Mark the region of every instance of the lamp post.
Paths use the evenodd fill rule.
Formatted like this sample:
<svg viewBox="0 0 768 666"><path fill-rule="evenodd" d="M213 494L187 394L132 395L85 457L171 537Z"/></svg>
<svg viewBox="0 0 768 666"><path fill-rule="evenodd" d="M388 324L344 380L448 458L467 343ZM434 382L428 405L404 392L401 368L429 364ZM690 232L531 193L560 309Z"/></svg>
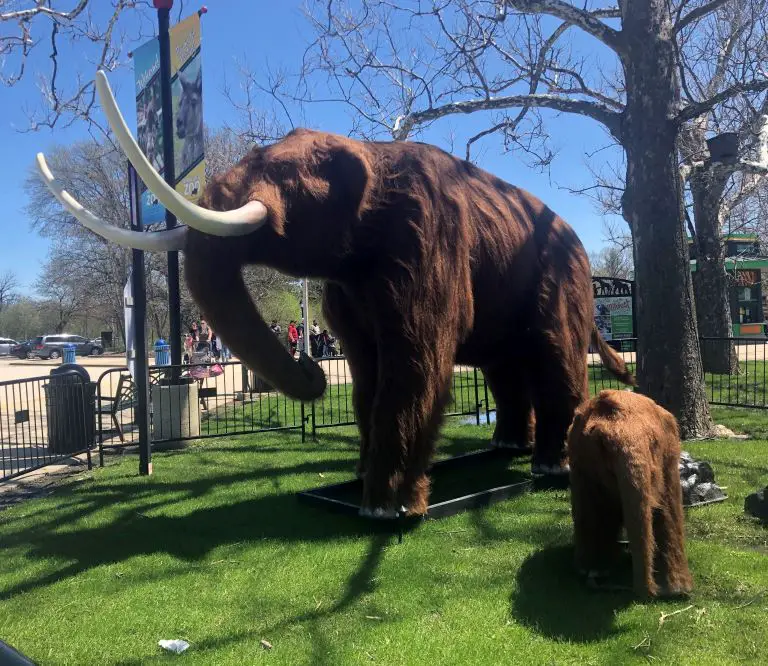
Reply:
<svg viewBox="0 0 768 666"><path fill-rule="evenodd" d="M135 380L138 397L136 411L139 435L139 474L144 475L152 475L151 445L149 427L149 396L148 365L146 341L146 292L144 254L142 250L132 249L132 270L131 274L134 312L133 317L135 356ZM143 231L141 216L141 199L139 179L133 166L129 164L129 184L131 229L135 231ZM130 354L131 350L127 349L125 354Z"/></svg>
<svg viewBox="0 0 768 666"><path fill-rule="evenodd" d="M164 180L175 189L175 176L171 77L170 38L169 34L170 16L173 0L152 0L158 14L161 99L164 172ZM170 339L171 362L173 367L172 376L178 378L182 355L181 340L179 261L178 251L167 252L168 272L167 282L168 286ZM177 224L176 216L166 209L165 219L167 229L173 229Z"/></svg>

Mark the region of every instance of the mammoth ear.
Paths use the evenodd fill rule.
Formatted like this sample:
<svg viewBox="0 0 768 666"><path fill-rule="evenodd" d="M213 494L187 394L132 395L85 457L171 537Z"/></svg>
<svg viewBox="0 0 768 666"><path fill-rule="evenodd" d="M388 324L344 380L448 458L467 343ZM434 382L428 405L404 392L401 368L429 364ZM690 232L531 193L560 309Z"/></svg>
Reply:
<svg viewBox="0 0 768 666"><path fill-rule="evenodd" d="M356 216L362 216L370 206L375 177L375 173L371 163L372 157L363 143L341 137L334 137L329 141L327 158L323 163L322 169L324 177L328 184L328 199L347 209L351 208Z"/></svg>

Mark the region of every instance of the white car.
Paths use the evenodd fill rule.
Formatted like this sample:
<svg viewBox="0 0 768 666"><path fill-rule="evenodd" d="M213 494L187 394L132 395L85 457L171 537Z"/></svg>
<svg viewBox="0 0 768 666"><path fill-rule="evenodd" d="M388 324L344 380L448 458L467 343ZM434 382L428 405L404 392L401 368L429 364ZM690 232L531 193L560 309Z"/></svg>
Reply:
<svg viewBox="0 0 768 666"><path fill-rule="evenodd" d="M15 340L7 338L0 337L0 356L5 356L10 355L12 348L18 344Z"/></svg>

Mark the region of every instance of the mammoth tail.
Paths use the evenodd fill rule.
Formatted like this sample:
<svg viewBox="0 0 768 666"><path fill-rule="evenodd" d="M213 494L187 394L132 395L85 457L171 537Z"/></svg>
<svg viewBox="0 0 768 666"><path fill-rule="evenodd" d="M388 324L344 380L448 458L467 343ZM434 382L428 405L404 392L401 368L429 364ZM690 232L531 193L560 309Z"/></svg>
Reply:
<svg viewBox="0 0 768 666"><path fill-rule="evenodd" d="M596 348L601 359L604 365L618 380L627 385L636 386L636 382L635 378L629 371L622 357L610 346L606 342L600 334L596 326L593 325L591 336L591 343Z"/></svg>

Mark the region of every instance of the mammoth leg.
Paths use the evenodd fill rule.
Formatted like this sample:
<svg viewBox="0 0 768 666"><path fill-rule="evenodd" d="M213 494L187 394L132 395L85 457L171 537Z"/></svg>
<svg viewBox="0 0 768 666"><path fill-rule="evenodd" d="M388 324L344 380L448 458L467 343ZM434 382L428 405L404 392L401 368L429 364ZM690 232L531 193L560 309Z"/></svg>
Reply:
<svg viewBox="0 0 768 666"><path fill-rule="evenodd" d="M535 358L538 364L532 367L532 385L533 401L536 418L536 440L533 457L532 472L543 474L564 474L568 472L565 448L565 442L576 408L588 396L586 358L586 345L574 345L577 349L563 349L564 344L552 334L546 335L535 344Z"/></svg>
<svg viewBox="0 0 768 666"><path fill-rule="evenodd" d="M353 378L352 397L361 440L359 461L357 468L358 476L362 476L365 470L371 427L371 413L375 395L378 371L377 366L377 353L375 339L359 314L362 305L361 301L348 294L340 285L328 282L324 287L323 302L323 310L330 326L343 342L343 350Z"/></svg>
<svg viewBox="0 0 768 666"><path fill-rule="evenodd" d="M574 525L574 546L576 567L579 572L603 574L615 564L619 554L618 540L621 530L622 521L621 508L616 499L600 489L595 480L581 474L574 470L571 474L571 494L572 514Z"/></svg>
<svg viewBox="0 0 768 666"><path fill-rule="evenodd" d="M410 513L419 515L425 513L428 505L429 484L427 470L442 417L442 411L449 398L452 362L447 362L447 367L437 368L424 377L419 369L422 361L412 352L408 354L398 345L401 353L380 353L379 380L372 413L372 426L364 482L364 506L373 509L381 508L398 510L402 505Z"/></svg>
<svg viewBox="0 0 768 666"><path fill-rule="evenodd" d="M661 505L654 513L654 532L656 547L657 570L663 583L663 594L673 596L686 594L691 591L693 584L685 552L684 521L678 464L679 456L676 452L665 459L664 482L664 491L666 495L661 501Z"/></svg>
<svg viewBox="0 0 768 666"><path fill-rule="evenodd" d="M522 364L500 363L483 369L483 373L496 402L496 425L491 443L492 447L507 448L529 452L533 443L534 431L532 404L528 384L528 377Z"/></svg>
<svg viewBox="0 0 768 666"><path fill-rule="evenodd" d="M457 343L450 316L454 316L450 308L428 309L413 295L405 296L389 288L376 293L376 332L378 355L378 379L371 417L371 431L364 482L363 508L392 518L402 505L412 514L423 514L427 510L429 485L427 470L445 405L448 401Z"/></svg>
<svg viewBox="0 0 768 666"><path fill-rule="evenodd" d="M625 465L618 470L617 481L621 497L622 511L632 557L633 581L635 591L639 596L654 597L658 592L658 586L654 580L654 558L656 547L653 524L653 509L650 499L651 477L648 468L639 469L635 466Z"/></svg>

